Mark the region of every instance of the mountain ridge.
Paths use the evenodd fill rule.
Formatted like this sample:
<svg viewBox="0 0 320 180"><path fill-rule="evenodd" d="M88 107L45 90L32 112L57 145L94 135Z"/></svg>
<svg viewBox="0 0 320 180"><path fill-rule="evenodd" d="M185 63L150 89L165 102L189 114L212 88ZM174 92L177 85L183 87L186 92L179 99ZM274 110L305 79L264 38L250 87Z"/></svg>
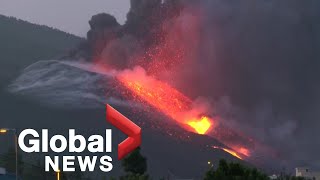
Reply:
<svg viewBox="0 0 320 180"><path fill-rule="evenodd" d="M0 74L0 87L3 87L8 84L13 77L17 76L20 71L27 66L39 60L44 59L58 58L61 57L69 51L75 48L80 44L84 39L68 33L42 25L38 25L12 17L8 17L0 14L0 41L1 39L0 48L1 55L0 60L0 65L1 69Z"/></svg>

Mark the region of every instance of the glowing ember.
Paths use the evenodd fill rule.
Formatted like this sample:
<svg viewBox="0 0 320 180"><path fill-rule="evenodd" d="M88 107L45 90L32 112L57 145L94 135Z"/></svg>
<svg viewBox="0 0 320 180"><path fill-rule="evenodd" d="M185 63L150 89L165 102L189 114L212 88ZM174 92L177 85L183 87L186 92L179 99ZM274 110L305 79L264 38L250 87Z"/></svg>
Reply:
<svg viewBox="0 0 320 180"><path fill-rule="evenodd" d="M118 75L117 77L120 82L131 91L132 91L134 95L147 102L157 109L181 124L188 125L191 127L194 132L201 134L205 134L212 125L212 120L206 116L198 117L202 112L191 113L187 113L191 108L192 101L181 93L167 84L149 77L145 75L145 73L142 68L137 68L133 71L126 71Z"/></svg>
<svg viewBox="0 0 320 180"><path fill-rule="evenodd" d="M242 147L238 149L238 152L245 155L246 156L250 156L250 151L246 148Z"/></svg>
<svg viewBox="0 0 320 180"><path fill-rule="evenodd" d="M243 159L238 153L233 150L229 149L216 146L213 146L214 149L220 149L226 152L239 159L243 160Z"/></svg>
<svg viewBox="0 0 320 180"><path fill-rule="evenodd" d="M193 120L186 123L193 128L197 133L201 134L205 134L211 126L211 122L209 121L208 117L203 116L200 120L195 121Z"/></svg>

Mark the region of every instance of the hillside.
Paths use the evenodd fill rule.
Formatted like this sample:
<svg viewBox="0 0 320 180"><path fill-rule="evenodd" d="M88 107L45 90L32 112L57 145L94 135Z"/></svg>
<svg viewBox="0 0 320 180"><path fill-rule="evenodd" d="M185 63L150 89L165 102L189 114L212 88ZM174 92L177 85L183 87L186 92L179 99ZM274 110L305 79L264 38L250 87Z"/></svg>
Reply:
<svg viewBox="0 0 320 180"><path fill-rule="evenodd" d="M59 109L48 107L23 95L12 94L7 91L8 85L21 74L23 69L40 60L58 59L69 49L79 44L82 39L78 37L44 26L40 26L12 18L0 15L0 120L1 127L14 127L19 130L29 128L48 128L52 132L66 134L68 128L75 128L84 134L91 134L99 132L103 132L103 128L113 128L105 122L104 106L100 103L100 108L88 109ZM189 137L194 139L195 144L177 139L171 137L160 129L149 128L154 126L146 117L133 115L130 110L122 107L116 107L120 110L134 119L144 129L143 140L143 153L148 159L149 173L156 177L171 174L176 176L191 177L200 177L207 169L207 161L210 160L217 162L222 157L229 159L238 160L223 151L208 149L207 144L222 145L217 140L208 137L186 132L182 129L174 125L172 131L181 134L186 133ZM79 75L89 76L89 73L73 68L58 64L62 72L65 69L76 77ZM0 155L9 147L12 146L11 136L0 136L0 142L8 142L5 148L0 148ZM124 137L122 133L114 129L115 133L114 144L122 141ZM113 175L117 176L121 173L120 162L115 160ZM25 154L24 157L28 162L32 162L35 157ZM82 86L72 86L72 88L78 88L82 89ZM63 102L66 104L67 98L62 97ZM116 151L111 155L115 159L116 155ZM89 119L91 122L88 129L88 123ZM96 80L101 82L101 77ZM57 70L54 74L60 74ZM58 91L53 91L54 95ZM49 66L44 65L45 69ZM159 124L163 126L164 122Z"/></svg>
<svg viewBox="0 0 320 180"><path fill-rule="evenodd" d="M0 68L1 66L0 75L0 87L5 85L13 78L24 68L32 63L42 59L46 59L57 58L69 49L77 45L82 39L76 36L54 29L44 26L37 25L11 17L0 15Z"/></svg>
<svg viewBox="0 0 320 180"><path fill-rule="evenodd" d="M71 108L73 104L68 104L69 100L74 100L81 106L91 106L90 98L104 100L97 95L115 97L113 93L106 93L111 89L106 82L116 82L113 78L107 77L78 68L68 66L58 61L43 61L39 63L34 63L41 60L59 59L67 49L71 48L80 42L82 39L47 27L35 25L12 18L0 17L0 62L0 87L10 87L8 82L26 90L21 93L0 92L1 126L6 127L13 127L19 130L30 128L47 128L52 132L66 134L68 128L75 128L84 134L102 133L105 128L113 128L105 120L104 102L93 108ZM143 128L143 139L142 152L148 159L148 172L154 177L172 176L177 177L201 177L208 168L208 160L216 166L219 159L223 158L229 160L244 162L219 149L211 148L215 146L224 146L218 141L212 137L187 132L176 124L170 122L166 116L162 115L154 108L151 112L134 109L114 103L116 108ZM124 139L124 135L114 128L114 147ZM113 175L117 176L121 174L120 161L115 161ZM9 142L7 146L13 145L9 136L0 136L0 142ZM36 99L35 95L48 102L59 107L47 106ZM111 156L116 159L115 149ZM20 82L18 77L27 77ZM29 65L28 70L20 71ZM33 89L28 83L36 85ZM53 84L45 82L53 80ZM29 154L25 158L33 158ZM29 73L29 70L36 70Z"/></svg>
<svg viewBox="0 0 320 180"><path fill-rule="evenodd" d="M104 103L98 103L93 99L98 99L104 101L106 95L115 99L125 99L120 92L123 92L123 87L117 84L116 80L111 77L96 73L55 61L44 61L32 65L19 76L9 87L20 89L9 94L0 94L0 107L1 111L0 116L2 120L1 124L6 127L15 127L19 131L30 127L36 129L48 128L51 134L62 134L67 135L68 129L76 129L77 133L87 136L94 134L103 134L105 128L113 128L113 151L110 155L114 160L114 168L111 173L107 173L108 177L113 176L118 176L122 173L121 162L116 160L117 155L116 146L126 137L123 133L116 129L106 122L105 115ZM154 178L167 176L168 175L176 177L185 178L196 177L200 178L208 168L207 162L211 161L215 166L221 158L238 162L247 163L238 159L223 151L211 148L213 146L224 146L214 138L209 136L204 136L188 132L159 112L155 109L143 106L134 108L120 104L110 100L109 103L126 116L139 125L142 129L142 154L148 158L148 173ZM38 154L24 154L24 157L29 161L39 158ZM6 140L10 144L9 136L0 136L0 144ZM33 81L40 82L34 87ZM34 77L35 71L39 73ZM55 79L52 84L51 79ZM76 83L69 83L72 81Z"/></svg>

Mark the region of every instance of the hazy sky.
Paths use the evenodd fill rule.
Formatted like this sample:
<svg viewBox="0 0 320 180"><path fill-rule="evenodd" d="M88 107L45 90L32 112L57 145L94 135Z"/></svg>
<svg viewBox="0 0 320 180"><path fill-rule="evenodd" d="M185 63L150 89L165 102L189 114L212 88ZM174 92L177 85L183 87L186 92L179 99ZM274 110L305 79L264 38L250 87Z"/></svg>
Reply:
<svg viewBox="0 0 320 180"><path fill-rule="evenodd" d="M130 4L128 0L0 0L0 14L9 16L13 16L30 22L38 24L43 24L52 27L74 34L81 36L85 36L89 28L88 20L90 20L91 16L101 12L106 12L115 16L120 24L124 23L126 19L126 15L129 9Z"/></svg>

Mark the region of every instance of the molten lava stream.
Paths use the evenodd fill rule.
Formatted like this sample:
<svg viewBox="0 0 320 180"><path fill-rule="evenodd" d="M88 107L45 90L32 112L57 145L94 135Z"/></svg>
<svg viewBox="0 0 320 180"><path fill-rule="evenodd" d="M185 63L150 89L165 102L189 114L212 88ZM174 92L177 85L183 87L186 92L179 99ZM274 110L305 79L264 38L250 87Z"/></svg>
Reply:
<svg viewBox="0 0 320 180"><path fill-rule="evenodd" d="M137 76L132 72L128 72L126 73L122 73L117 76L118 80L136 96L147 102L157 109L173 119L185 127L186 125L190 127L192 131L193 131L199 134L206 134L213 124L213 120L206 116L199 116L201 112L196 115L191 115L186 112L190 111L192 102L189 98L167 84L149 77L143 76Z"/></svg>
<svg viewBox="0 0 320 180"><path fill-rule="evenodd" d="M224 151L239 159L243 160L243 157L240 157L242 156L235 151L234 150L221 147L215 146L211 146L215 149L219 149Z"/></svg>
<svg viewBox="0 0 320 180"><path fill-rule="evenodd" d="M237 158L242 159L250 155L250 151L243 146L239 146L239 141L250 143L247 137L242 136L230 129L216 125L213 120L207 116L201 115L206 112L193 112L197 110L192 109L192 101L180 92L169 85L168 84L147 76L143 70L137 70L124 71L117 74L117 78L126 88L130 90L137 99L148 103L177 122L183 127L196 133L201 134L208 134L210 129L211 129L215 126L213 131L210 131L209 135L214 137L233 149L229 149L215 146L213 148L222 150ZM240 140L236 143L229 140L231 139L235 139Z"/></svg>

